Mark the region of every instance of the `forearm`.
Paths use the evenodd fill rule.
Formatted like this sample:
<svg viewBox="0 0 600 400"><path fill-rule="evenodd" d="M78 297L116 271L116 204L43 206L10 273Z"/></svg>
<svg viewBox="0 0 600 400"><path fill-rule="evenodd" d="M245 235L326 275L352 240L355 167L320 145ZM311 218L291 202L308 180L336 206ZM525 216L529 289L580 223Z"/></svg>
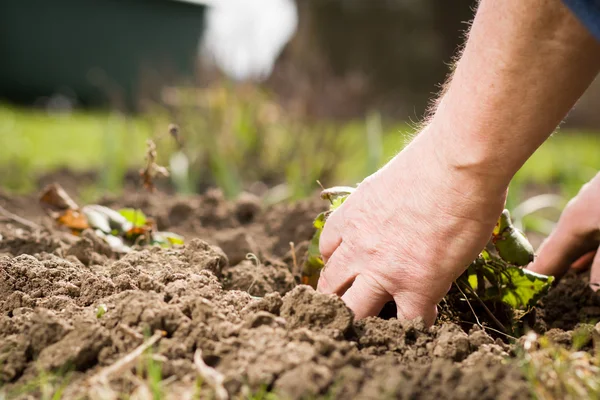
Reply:
<svg viewBox="0 0 600 400"><path fill-rule="evenodd" d="M473 170L491 177L501 185L507 185L514 174L543 141L547 139L594 78L600 68L600 45L559 0L483 0L479 7L462 56L430 122L428 130L435 138L434 143L457 169Z"/></svg>

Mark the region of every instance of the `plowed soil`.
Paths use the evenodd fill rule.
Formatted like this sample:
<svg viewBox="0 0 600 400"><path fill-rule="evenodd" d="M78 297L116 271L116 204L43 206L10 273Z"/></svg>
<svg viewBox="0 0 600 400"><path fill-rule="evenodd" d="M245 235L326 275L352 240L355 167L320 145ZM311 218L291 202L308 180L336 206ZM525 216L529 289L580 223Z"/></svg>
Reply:
<svg viewBox="0 0 600 400"><path fill-rule="evenodd" d="M140 247L125 255L117 255L89 230L78 238L58 229L38 208L36 199L0 195L0 205L41 225L34 231L7 219L0 219L0 383L7 398L41 398L45 395L39 377L62 378L62 398L157 398L150 380L149 360L160 369L160 394L169 399L214 398L210 379L200 377L193 355L200 354L205 364L222 374L224 387L230 398L267 398L267 391L282 399L381 399L511 399L532 398L529 386L515 361L514 346L475 327L468 329L448 322L425 328L421 322L373 317L358 322L338 297L316 293L312 288L300 285L289 242L294 242L296 263L302 263L312 231L311 222L323 205L319 200L262 208L257 198L247 194L235 202L226 202L217 190L202 196L185 198L163 195L132 194L102 201L110 207L133 206L156 218L159 227L185 235L186 245L176 248ZM551 329L568 343L572 330L579 322L591 322L600 319L600 299L580 276L570 275L549 292L535 312L533 328L541 332ZM126 367L111 373L107 372L157 331L164 332L156 344ZM256 258L245 258L251 252Z"/></svg>

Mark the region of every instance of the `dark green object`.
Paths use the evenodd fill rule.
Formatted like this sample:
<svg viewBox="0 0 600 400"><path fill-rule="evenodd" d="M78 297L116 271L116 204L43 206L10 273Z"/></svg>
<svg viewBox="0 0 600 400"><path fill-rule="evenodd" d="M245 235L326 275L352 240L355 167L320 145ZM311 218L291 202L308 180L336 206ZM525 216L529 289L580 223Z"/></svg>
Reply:
<svg viewBox="0 0 600 400"><path fill-rule="evenodd" d="M525 266L534 260L534 249L523 233L514 227L511 220L509 211L505 209L500 216L493 234L492 241L501 258L514 265L521 266Z"/></svg>
<svg viewBox="0 0 600 400"><path fill-rule="evenodd" d="M42 97L60 93L75 97L80 104L95 106L99 105L132 109L140 98L156 97L164 84L171 84L192 78L200 40L204 25L205 6L170 0L7 0L0 2L0 99L21 103L31 103Z"/></svg>

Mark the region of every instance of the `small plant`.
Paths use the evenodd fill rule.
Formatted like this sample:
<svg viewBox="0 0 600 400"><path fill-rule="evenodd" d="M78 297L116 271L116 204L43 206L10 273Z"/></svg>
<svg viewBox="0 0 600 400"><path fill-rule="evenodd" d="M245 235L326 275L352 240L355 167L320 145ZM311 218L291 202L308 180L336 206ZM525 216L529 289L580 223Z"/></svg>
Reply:
<svg viewBox="0 0 600 400"><path fill-rule="evenodd" d="M481 303L486 302L502 302L514 309L525 310L533 306L541 296L547 292L555 278L531 272L523 268L534 260L534 249L523 233L513 226L508 210L504 210L499 218L488 245L457 280L455 284L468 300L472 299ZM320 272L324 265L319 249L319 240L327 218L329 214L339 207L355 189L351 187L335 187L321 191L321 198L330 201L330 209L318 215L313 224L316 231L309 245L307 258L303 266L302 283L316 287Z"/></svg>
<svg viewBox="0 0 600 400"><path fill-rule="evenodd" d="M108 309L106 304L100 304L96 309L96 318L100 319L101 318L105 315Z"/></svg>

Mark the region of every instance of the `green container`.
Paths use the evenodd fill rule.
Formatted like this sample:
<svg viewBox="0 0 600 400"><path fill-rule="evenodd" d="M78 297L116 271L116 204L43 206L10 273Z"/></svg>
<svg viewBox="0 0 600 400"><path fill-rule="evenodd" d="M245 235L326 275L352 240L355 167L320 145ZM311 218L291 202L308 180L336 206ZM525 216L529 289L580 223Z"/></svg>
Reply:
<svg viewBox="0 0 600 400"><path fill-rule="evenodd" d="M78 103L83 105L134 108L140 98L156 96L162 86L193 78L199 43L204 25L205 6L185 2L165 0L5 0L0 2L0 100L22 103L32 103L41 97L62 93L75 97Z"/></svg>

